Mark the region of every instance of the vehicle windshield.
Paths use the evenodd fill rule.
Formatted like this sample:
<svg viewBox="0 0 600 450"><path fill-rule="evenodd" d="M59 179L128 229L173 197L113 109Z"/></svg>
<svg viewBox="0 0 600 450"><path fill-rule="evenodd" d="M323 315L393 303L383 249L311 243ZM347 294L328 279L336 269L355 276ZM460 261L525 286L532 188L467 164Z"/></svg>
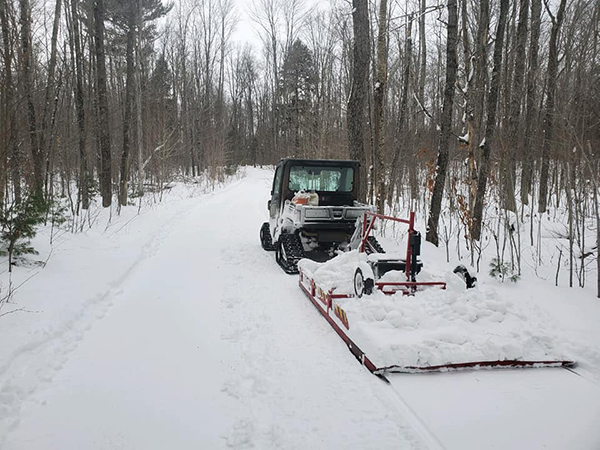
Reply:
<svg viewBox="0 0 600 450"><path fill-rule="evenodd" d="M296 192L302 190L309 191L313 190L317 191L332 192L352 192L353 188L354 175L354 171L352 167L309 166L292 166L290 170L289 185L289 189Z"/></svg>

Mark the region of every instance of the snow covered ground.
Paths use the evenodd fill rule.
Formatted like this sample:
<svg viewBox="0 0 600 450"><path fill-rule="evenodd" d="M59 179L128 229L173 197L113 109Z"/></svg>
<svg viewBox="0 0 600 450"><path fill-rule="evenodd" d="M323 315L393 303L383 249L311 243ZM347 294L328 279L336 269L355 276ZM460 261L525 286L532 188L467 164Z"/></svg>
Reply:
<svg viewBox="0 0 600 450"><path fill-rule="evenodd" d="M56 240L46 267L17 268L14 285L36 274L15 292L12 306L30 310L0 317L3 342L0 352L0 449L161 449L166 448L347 449L474 449L491 448L600 449L600 329L600 305L590 290L554 288L551 282L526 275L517 285L506 284L481 276L481 288L524 309L528 322L546 325L546 330L581 364L578 375L563 369L553 369L390 376L390 385L377 378L357 363L346 347L298 288L296 277L285 275L258 242L258 228L266 218L272 171L248 168L245 176L209 194L188 196L182 186L162 203L151 208L127 208L106 227L107 217L101 217L96 226L82 234L63 234ZM443 251L425 245L422 257L430 271L444 274L447 269ZM44 260L50 252L46 230L42 230L36 243Z"/></svg>

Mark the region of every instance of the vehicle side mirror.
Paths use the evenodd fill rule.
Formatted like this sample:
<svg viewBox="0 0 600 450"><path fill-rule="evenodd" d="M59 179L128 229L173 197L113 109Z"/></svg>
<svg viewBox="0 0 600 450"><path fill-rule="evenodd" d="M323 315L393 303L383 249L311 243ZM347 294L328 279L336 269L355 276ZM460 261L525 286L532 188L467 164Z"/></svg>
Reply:
<svg viewBox="0 0 600 450"><path fill-rule="evenodd" d="M271 200L268 200L267 205L267 209L270 210L271 208Z"/></svg>

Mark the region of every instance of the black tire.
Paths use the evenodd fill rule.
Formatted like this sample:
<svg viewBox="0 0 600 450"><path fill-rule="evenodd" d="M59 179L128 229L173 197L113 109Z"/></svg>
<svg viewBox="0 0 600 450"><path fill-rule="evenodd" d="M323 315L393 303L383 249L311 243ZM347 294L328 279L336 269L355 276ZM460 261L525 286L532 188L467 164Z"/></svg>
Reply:
<svg viewBox="0 0 600 450"><path fill-rule="evenodd" d="M367 254L378 253L385 253L384 249L382 247L374 236L369 236L366 243L365 244L365 251Z"/></svg>
<svg viewBox="0 0 600 450"><path fill-rule="evenodd" d="M456 274L465 282L467 289L473 288L476 285L477 279L476 277L470 275L469 271L467 269L464 265L460 265L455 268L453 272Z"/></svg>
<svg viewBox="0 0 600 450"><path fill-rule="evenodd" d="M353 281L355 294L359 299L364 295L371 295L373 292L374 284L374 280L371 278L365 278L363 273L361 269L357 268L355 272Z"/></svg>
<svg viewBox="0 0 600 450"><path fill-rule="evenodd" d="M272 239L270 232L270 226L268 222L266 222L261 226L260 233L260 240L262 248L267 251L275 251L277 246L273 244Z"/></svg>
<svg viewBox="0 0 600 450"><path fill-rule="evenodd" d="M297 263L305 256L303 246L299 236L296 234L281 234L276 246L276 261L287 274L297 274L298 270Z"/></svg>

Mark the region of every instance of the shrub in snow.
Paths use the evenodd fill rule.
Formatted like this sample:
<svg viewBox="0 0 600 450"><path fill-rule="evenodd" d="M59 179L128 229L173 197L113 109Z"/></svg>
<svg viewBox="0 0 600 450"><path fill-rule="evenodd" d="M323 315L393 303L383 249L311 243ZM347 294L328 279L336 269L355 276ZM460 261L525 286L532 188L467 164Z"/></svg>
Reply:
<svg viewBox="0 0 600 450"><path fill-rule="evenodd" d="M37 252L31 245L30 241L36 234L36 226L44 221L48 209L46 203L32 197L13 203L0 213L0 239L1 241L0 254L9 258L9 271L12 271L12 267L15 263L15 257L31 254L37 254Z"/></svg>
<svg viewBox="0 0 600 450"><path fill-rule="evenodd" d="M520 276L514 269L511 265L503 261L498 258L493 258L490 264L490 270L489 274L494 278L504 281L505 279L509 279L510 281L515 283L519 280Z"/></svg>

